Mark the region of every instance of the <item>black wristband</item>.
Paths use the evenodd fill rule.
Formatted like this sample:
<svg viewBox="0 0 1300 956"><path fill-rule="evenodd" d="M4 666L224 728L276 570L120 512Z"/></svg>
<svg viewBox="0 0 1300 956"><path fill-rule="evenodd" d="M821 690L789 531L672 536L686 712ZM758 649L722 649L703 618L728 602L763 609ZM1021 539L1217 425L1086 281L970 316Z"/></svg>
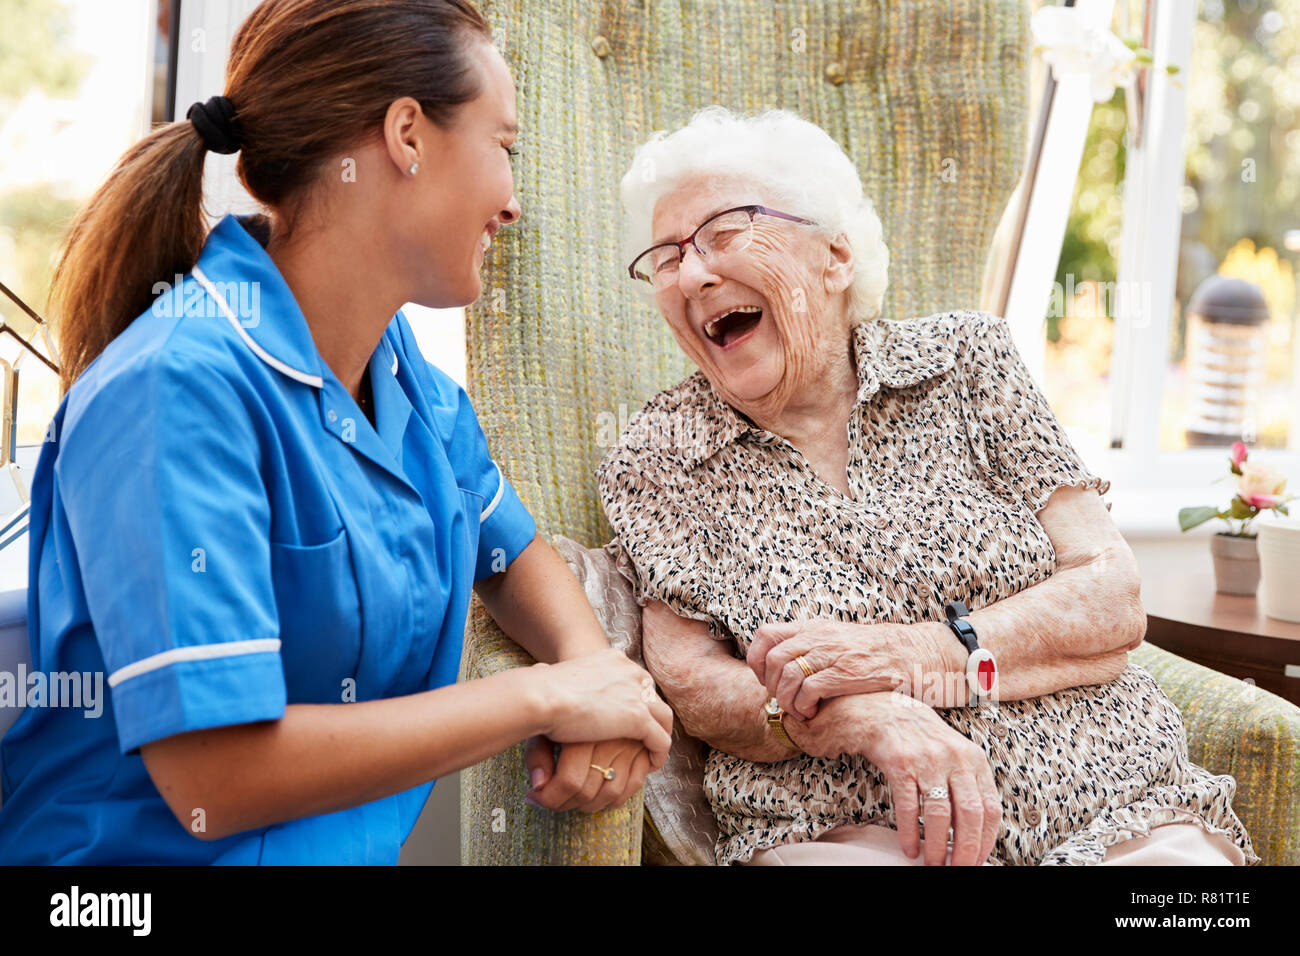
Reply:
<svg viewBox="0 0 1300 956"><path fill-rule="evenodd" d="M974 653L979 647L976 631L973 626L965 617L970 613L962 601L952 601L945 605L944 609L947 624L970 653Z"/></svg>

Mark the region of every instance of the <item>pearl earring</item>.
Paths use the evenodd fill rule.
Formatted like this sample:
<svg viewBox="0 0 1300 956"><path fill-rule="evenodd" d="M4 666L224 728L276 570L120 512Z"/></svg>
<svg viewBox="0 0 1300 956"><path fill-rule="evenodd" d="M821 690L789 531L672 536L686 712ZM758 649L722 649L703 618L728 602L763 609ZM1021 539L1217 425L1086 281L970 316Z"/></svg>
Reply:
<svg viewBox="0 0 1300 956"><path fill-rule="evenodd" d="M408 174L412 176L416 175L419 169L419 162L413 162L408 169Z"/></svg>

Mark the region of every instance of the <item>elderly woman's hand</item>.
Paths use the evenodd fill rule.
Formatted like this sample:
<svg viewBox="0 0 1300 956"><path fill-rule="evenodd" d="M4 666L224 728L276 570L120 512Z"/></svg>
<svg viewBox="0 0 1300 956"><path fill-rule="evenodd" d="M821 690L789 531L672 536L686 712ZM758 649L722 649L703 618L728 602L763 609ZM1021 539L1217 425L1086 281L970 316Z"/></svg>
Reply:
<svg viewBox="0 0 1300 956"><path fill-rule="evenodd" d="M925 797L923 809L927 837L924 848L926 865L944 865L947 850L946 839L949 826L953 832L951 865L979 865L987 860L994 847L1001 825L1002 803L988 759L981 748L946 724L931 707L902 694L873 695L886 698L889 718L876 722L877 731L862 754L883 772L889 785L901 847L906 855L914 858L919 850L918 815L922 812L921 797L937 787L948 790L948 798Z"/></svg>
<svg viewBox="0 0 1300 956"><path fill-rule="evenodd" d="M787 712L809 719L816 715L820 700L846 695L901 690L917 698L929 685L931 677L955 672L951 657L962 646L943 627L891 624L868 625L822 618L804 621L764 624L758 628L745 658L758 679ZM954 704L941 686L938 698L924 701L938 707ZM810 675L800 665L800 657L807 664Z"/></svg>
<svg viewBox="0 0 1300 956"><path fill-rule="evenodd" d="M804 719L788 711L781 723L802 752L815 757L834 758L847 754L861 754L874 729L871 722L881 717L880 705L873 700L880 694L841 696L827 701L814 718Z"/></svg>
<svg viewBox="0 0 1300 956"><path fill-rule="evenodd" d="M920 851L920 796L936 788L946 788L948 798L927 797L924 802L925 831L936 836L924 842L926 865L945 865L948 828L953 830L951 865L980 865L989 858L1001 827L1002 804L986 754L975 744L946 724L933 709L903 694L882 692L829 699L818 715L809 721L787 714L786 727L792 739L810 755L832 757L845 753L861 754L882 772L889 786L901 848L912 859Z"/></svg>

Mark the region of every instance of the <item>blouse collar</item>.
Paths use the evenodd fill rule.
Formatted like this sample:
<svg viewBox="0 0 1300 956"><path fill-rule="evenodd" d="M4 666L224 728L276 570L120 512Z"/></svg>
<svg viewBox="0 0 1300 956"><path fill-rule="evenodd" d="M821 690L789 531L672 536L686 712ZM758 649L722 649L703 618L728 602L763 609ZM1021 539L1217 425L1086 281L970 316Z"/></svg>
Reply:
<svg viewBox="0 0 1300 956"><path fill-rule="evenodd" d="M851 340L859 386L857 398L858 406L869 404L882 387L896 389L909 387L951 369L955 363L956 338L952 312L904 320L872 320L854 326ZM650 429L658 429L656 445L688 468L705 461L729 444L747 436L760 443L786 442L784 438L760 427L723 400L702 371L697 371L683 383L684 391L680 405L651 410L630 424L629 444L646 447Z"/></svg>

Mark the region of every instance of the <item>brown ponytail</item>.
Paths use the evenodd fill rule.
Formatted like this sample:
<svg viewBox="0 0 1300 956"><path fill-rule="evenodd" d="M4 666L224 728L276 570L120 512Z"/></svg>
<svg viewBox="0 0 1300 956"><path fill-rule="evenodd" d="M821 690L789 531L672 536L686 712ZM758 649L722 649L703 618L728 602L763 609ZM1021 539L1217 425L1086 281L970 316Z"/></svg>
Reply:
<svg viewBox="0 0 1300 956"><path fill-rule="evenodd" d="M324 171L325 162L350 145L379 134L388 106L403 95L417 98L431 122L446 126L459 106L479 95L478 78L466 53L469 38L490 39L489 27L469 0L264 0L241 25L231 47L225 94L234 104L244 143L236 167L241 181L253 198L288 217ZM157 129L132 146L76 218L66 238L54 273L49 310L59 351L62 392L66 392L90 363L155 299L153 287L193 268L207 234L202 208L202 178L206 148L194 125L186 119Z"/></svg>

